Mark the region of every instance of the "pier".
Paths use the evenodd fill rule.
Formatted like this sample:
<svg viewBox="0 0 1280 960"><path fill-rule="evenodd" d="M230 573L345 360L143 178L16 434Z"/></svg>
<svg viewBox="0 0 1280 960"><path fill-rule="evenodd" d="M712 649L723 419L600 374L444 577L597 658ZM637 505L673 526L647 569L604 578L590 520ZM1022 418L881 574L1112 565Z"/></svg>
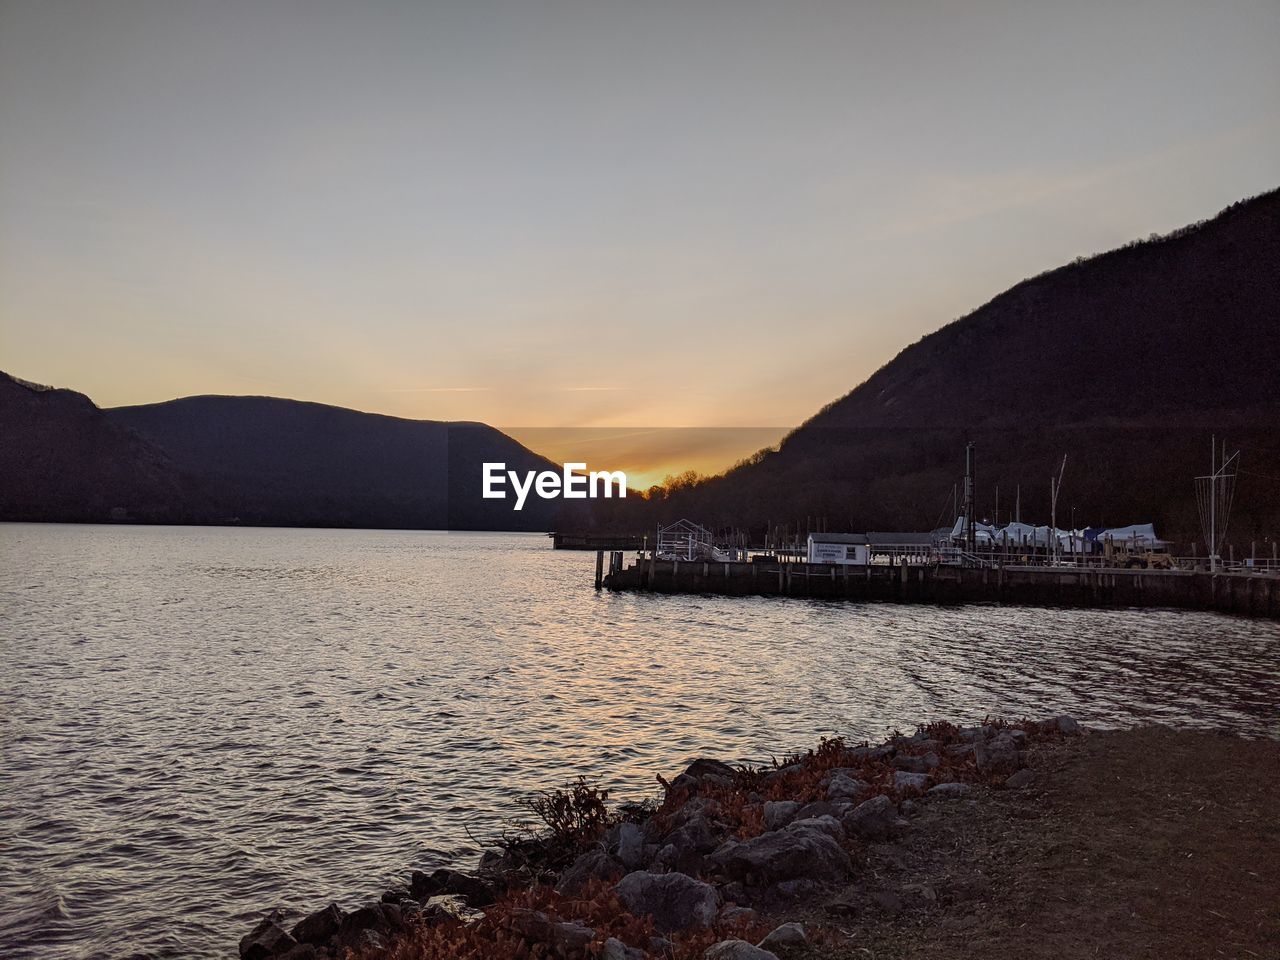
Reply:
<svg viewBox="0 0 1280 960"><path fill-rule="evenodd" d="M939 604L996 603L1087 608L1134 607L1196 609L1280 620L1280 576L1268 573L1220 572L1093 567L898 565L845 565L758 559L752 562L658 560L650 551L627 564L621 551L605 552L597 554L596 587L610 590L757 596L783 596L852 601Z"/></svg>

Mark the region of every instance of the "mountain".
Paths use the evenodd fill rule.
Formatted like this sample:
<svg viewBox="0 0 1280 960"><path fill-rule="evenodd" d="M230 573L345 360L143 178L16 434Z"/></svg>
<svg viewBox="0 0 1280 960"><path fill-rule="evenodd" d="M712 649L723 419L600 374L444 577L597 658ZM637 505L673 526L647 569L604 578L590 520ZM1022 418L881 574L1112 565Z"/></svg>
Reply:
<svg viewBox="0 0 1280 960"><path fill-rule="evenodd" d="M87 397L74 391L40 386L0 372L0 520L97 521L128 518L153 522L184 522L211 517L214 505L199 483L183 473L162 450L112 420Z"/></svg>
<svg viewBox="0 0 1280 960"><path fill-rule="evenodd" d="M764 451L722 476L676 493L659 508L663 515L687 514L711 525L762 528L769 523L803 527L823 521L833 529L927 529L952 520L952 488L963 474L965 441L976 444L979 514L994 519L998 486L1001 521L1009 519L1020 486L1023 520L1049 521L1049 477L1068 456L1058 514L1060 525L1150 520L1179 540L1199 538L1192 477L1209 471L1212 434L1242 451L1231 531L1243 550L1249 540L1280 533L1280 190L1235 204L1208 221L1058 268L1026 281L907 348L852 392L827 406L786 438L776 451Z"/></svg>
<svg viewBox="0 0 1280 960"><path fill-rule="evenodd" d="M83 394L40 386L0 373L0 520L162 522L435 529L547 530L557 525L589 523L586 506L530 496L520 512L512 511L512 500L484 500L481 495L482 462L505 462L508 469L522 472L560 469L501 432L484 424L408 420L313 403L266 397L197 396L161 403L102 410Z"/></svg>
<svg viewBox="0 0 1280 960"><path fill-rule="evenodd" d="M366 413L328 405L267 397L198 396L154 404L113 408L106 412L113 423L134 432L165 451L180 469L207 482L229 514L251 524L393 528L550 530L565 503L530 497L521 512L513 512L511 502L481 498L481 463L502 462L517 471L560 469L494 428L479 423L423 421Z"/></svg>

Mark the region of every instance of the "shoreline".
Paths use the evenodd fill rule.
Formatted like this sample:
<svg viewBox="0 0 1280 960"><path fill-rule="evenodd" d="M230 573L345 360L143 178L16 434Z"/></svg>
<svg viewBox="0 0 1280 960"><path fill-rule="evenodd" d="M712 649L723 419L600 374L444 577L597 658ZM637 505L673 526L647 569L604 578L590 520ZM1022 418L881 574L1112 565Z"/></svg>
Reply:
<svg viewBox="0 0 1280 960"><path fill-rule="evenodd" d="M417 871L373 902L348 913L332 904L291 925L270 914L240 940L240 955L248 960L344 957L397 960L529 956L616 960L811 956L817 958L962 956L977 936L993 939L986 956L1074 956L1072 945L1096 942L1103 933L1057 929L1054 912L1025 894L1070 881L1086 885L1056 895L1095 891L1074 860L1059 863L1063 848L1081 853L1076 808L1086 787L1087 803L1113 806L1111 843L1142 842L1152 824L1166 826L1196 864L1215 868L1213 885L1230 884L1233 863L1248 887L1262 887L1244 899L1219 891L1228 903L1280 902L1280 867L1257 870L1280 838L1280 743L1155 727L1083 733L1071 717L963 728L939 722L873 746L824 740L816 749L765 768L732 767L712 759L697 760L665 786L661 802L611 807L585 780L534 805L549 827L540 833L509 834L482 855L476 871ZM1137 857L1110 865L1138 882L1128 894L1135 909L1161 893L1170 871L1185 866L1166 857L1169 837L1162 837ZM1219 909L1200 925L1227 924L1239 956L1249 956L1250 936L1280 935L1280 916L1246 921ZM1239 819L1272 824L1256 834L1220 836L1199 821L1205 808L1235 805ZM1173 799L1179 782L1202 799L1198 812ZM1037 849L1048 865L1029 873ZM1055 948L1027 948L1031 934ZM1023 848L1023 860L991 855ZM1191 957L1175 950L1185 932L1162 955ZM1147 955L1114 948L1109 956ZM1106 850L1092 854L1105 870Z"/></svg>

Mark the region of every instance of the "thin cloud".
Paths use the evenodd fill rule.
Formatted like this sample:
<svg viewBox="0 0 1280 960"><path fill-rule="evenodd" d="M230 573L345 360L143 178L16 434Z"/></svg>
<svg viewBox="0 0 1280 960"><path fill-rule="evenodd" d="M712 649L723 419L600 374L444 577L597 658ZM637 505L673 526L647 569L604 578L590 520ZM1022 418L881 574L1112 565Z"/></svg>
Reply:
<svg viewBox="0 0 1280 960"><path fill-rule="evenodd" d="M403 388L385 388L383 392L412 393L469 393L493 391L493 387L405 387Z"/></svg>

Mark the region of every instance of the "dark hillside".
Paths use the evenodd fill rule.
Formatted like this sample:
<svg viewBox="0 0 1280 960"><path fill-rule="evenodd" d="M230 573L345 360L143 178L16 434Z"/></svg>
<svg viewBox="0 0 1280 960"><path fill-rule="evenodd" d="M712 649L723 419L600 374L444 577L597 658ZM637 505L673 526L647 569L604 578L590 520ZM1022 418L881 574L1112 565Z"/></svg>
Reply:
<svg viewBox="0 0 1280 960"><path fill-rule="evenodd" d="M1231 533L1238 545L1280 533L1280 305L1280 190L1232 206L1210 221L1071 264L1028 280L906 349L868 380L793 432L776 452L765 452L725 475L677 495L655 512L696 516L713 525L763 528L766 523L804 526L824 517L831 529L925 529L951 520L951 490L963 472L965 439L978 443L979 513L994 517L996 485L1001 489L1001 520L1008 520L1018 484L1022 489L1023 520L1048 521L1048 479L1065 452L1068 462L1058 521L1085 524L1152 520L1170 536L1191 541L1198 529L1192 477L1208 471L1212 433L1244 451Z"/></svg>

